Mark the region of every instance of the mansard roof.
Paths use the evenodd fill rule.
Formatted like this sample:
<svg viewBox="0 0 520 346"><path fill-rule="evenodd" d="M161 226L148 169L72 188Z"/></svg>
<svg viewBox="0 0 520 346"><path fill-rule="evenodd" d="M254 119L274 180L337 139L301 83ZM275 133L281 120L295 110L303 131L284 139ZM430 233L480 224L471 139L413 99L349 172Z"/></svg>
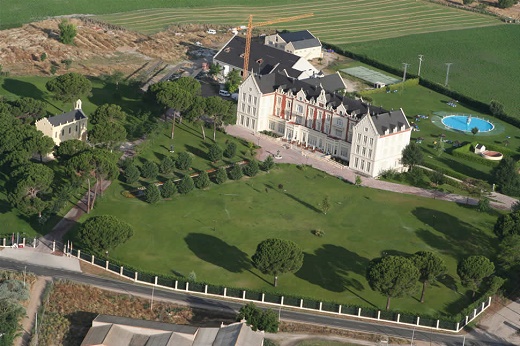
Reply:
<svg viewBox="0 0 520 346"><path fill-rule="evenodd" d="M399 132L402 131L402 127L404 126L404 130L409 130L410 126L402 109L394 110L387 112L372 115L371 118L379 135L386 135L385 131L388 130L390 134L393 132L394 128Z"/></svg>
<svg viewBox="0 0 520 346"><path fill-rule="evenodd" d="M250 48L249 69L254 71L255 74L266 75L277 70L286 70L291 76L298 77L302 72L292 68L302 57L260 43L253 40ZM214 59L238 68L242 68L244 61L243 57L245 50L245 37L234 36L214 57Z"/></svg>
<svg viewBox="0 0 520 346"><path fill-rule="evenodd" d="M287 76L285 73L278 72L263 76L254 76L255 80L260 89L263 94L269 94L281 88L285 93L290 91L295 94L302 90L305 92L307 100L316 99L320 96L321 92L325 92L326 106L330 106L334 109L343 104L349 114L362 116L370 110L370 114L378 114L388 112L380 107L369 107L366 103L361 100L355 100L343 96L337 91L345 89L344 83L339 75L335 74L330 75L320 78L311 78L300 80Z"/></svg>
<svg viewBox="0 0 520 346"><path fill-rule="evenodd" d="M60 125L87 118L87 117L83 112L81 109L75 109L73 110L56 116L50 117L49 116L48 120L52 126L56 127Z"/></svg>

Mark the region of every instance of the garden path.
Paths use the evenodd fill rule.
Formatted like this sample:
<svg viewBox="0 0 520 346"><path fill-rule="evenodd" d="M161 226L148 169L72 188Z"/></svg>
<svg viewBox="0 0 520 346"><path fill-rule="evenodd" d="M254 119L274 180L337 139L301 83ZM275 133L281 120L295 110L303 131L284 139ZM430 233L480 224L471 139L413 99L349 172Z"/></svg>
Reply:
<svg viewBox="0 0 520 346"><path fill-rule="evenodd" d="M322 153L313 153L307 150L299 148L295 145L289 145L277 139L234 125L227 125L226 132L233 136L245 139L261 147L257 154L258 160L264 160L267 156L272 155L280 154L281 158L274 161L279 162L297 164L308 164L318 169L351 182L355 184L357 173L347 167L327 158ZM448 193L388 182L368 177L360 176L362 180L361 185L367 187L436 199L450 201L463 204L476 205L479 201L474 198ZM518 200L507 196L494 192L491 195L491 206L498 209L510 210L512 205Z"/></svg>

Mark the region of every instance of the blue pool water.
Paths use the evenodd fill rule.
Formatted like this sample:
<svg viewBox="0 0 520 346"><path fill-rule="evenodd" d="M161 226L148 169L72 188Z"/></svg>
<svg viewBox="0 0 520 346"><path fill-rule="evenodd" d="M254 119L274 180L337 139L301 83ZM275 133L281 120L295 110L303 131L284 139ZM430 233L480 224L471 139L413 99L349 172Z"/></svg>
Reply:
<svg viewBox="0 0 520 346"><path fill-rule="evenodd" d="M471 132L472 129L476 127L479 129L479 132L488 132L494 130L494 125L490 122L486 120L478 118L470 117L463 115L450 115L452 116L447 116L442 119L442 123L446 126L453 129L465 132Z"/></svg>

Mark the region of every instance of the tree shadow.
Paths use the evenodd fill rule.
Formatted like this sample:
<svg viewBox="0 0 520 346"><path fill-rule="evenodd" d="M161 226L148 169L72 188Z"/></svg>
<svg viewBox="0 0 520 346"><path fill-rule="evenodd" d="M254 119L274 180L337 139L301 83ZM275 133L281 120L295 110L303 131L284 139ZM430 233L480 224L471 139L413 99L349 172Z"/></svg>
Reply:
<svg viewBox="0 0 520 346"><path fill-rule="evenodd" d="M322 211L317 208L309 203L304 201L293 195L289 193L285 190L281 191L281 189L276 188L270 184L264 184L265 187L278 192L290 198L308 208L318 213L322 213Z"/></svg>
<svg viewBox="0 0 520 346"><path fill-rule="evenodd" d="M2 87L6 90L20 97L30 97L39 100L44 100L44 93L34 85L30 83L16 79L8 78L3 79Z"/></svg>
<svg viewBox="0 0 520 346"><path fill-rule="evenodd" d="M82 341L88 332L88 331L92 325L92 322L95 318L99 314L85 311L78 311L73 313L72 313L65 316L70 323L69 329L65 335L63 340L64 344L69 345L79 345Z"/></svg>
<svg viewBox="0 0 520 346"><path fill-rule="evenodd" d="M195 147L191 145L186 144L185 146L186 150L195 155L203 159L204 160L209 160L207 153L202 150L202 149Z"/></svg>
<svg viewBox="0 0 520 346"><path fill-rule="evenodd" d="M489 256L492 255L498 244L498 240L490 235L483 232L477 229L472 225L462 221L455 217L447 213L431 209L421 207L413 210L412 213L419 220L434 230L435 232L425 228L419 229L415 233L430 246L437 249L441 252L446 253L459 260L469 255L480 254Z"/></svg>
<svg viewBox="0 0 520 346"><path fill-rule="evenodd" d="M187 121L185 120L184 119L182 124L176 123L175 131L179 130L182 131L186 132L196 137L198 137L201 139L203 139L202 133L198 132L197 132L191 127L187 124L185 122ZM208 133L206 131L206 138L208 139L210 137ZM212 137L212 132L211 135Z"/></svg>
<svg viewBox="0 0 520 346"><path fill-rule="evenodd" d="M199 258L209 263L213 264L233 273L239 273L251 268L251 264L249 256L235 246L231 246L215 236L199 233L189 233L184 239L190 250Z"/></svg>
<svg viewBox="0 0 520 346"><path fill-rule="evenodd" d="M437 282L441 283L441 284L450 289L453 291L458 292L456 281L451 275L447 274L438 279Z"/></svg>

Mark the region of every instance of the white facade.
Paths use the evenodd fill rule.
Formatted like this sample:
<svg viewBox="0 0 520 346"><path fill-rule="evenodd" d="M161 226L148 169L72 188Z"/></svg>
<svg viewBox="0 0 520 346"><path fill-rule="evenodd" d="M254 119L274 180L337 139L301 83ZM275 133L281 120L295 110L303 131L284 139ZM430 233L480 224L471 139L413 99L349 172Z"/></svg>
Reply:
<svg viewBox="0 0 520 346"><path fill-rule="evenodd" d="M358 113L354 110L348 111L345 104L334 105L330 103L330 95L324 89L318 90L314 87L317 95L310 97L302 88L294 93L292 89L277 88L263 93L260 84L264 82L261 78L250 76L240 85L237 112L237 125L244 127L256 132L271 131L281 136L283 140L310 150L318 150L326 154L348 161L350 168L368 176L377 176L383 171L389 169L403 170L400 162L402 149L409 143L411 131L410 126L402 110L387 112L376 115L364 104L365 113ZM360 101L353 101L360 105Z"/></svg>
<svg viewBox="0 0 520 346"><path fill-rule="evenodd" d="M87 117L81 109L81 101L77 99L74 110L63 114L52 117L39 119L35 124L36 128L41 131L45 135L52 138L55 144L58 145L62 142L71 139L86 140L87 128Z"/></svg>
<svg viewBox="0 0 520 346"><path fill-rule="evenodd" d="M264 40L264 44L273 47L290 53L301 57L307 60L311 60L317 58L322 58L322 46L320 41L308 31L303 31L307 34L308 38L302 40L292 41L285 40L283 37L283 34L276 33L276 34L266 36Z"/></svg>

